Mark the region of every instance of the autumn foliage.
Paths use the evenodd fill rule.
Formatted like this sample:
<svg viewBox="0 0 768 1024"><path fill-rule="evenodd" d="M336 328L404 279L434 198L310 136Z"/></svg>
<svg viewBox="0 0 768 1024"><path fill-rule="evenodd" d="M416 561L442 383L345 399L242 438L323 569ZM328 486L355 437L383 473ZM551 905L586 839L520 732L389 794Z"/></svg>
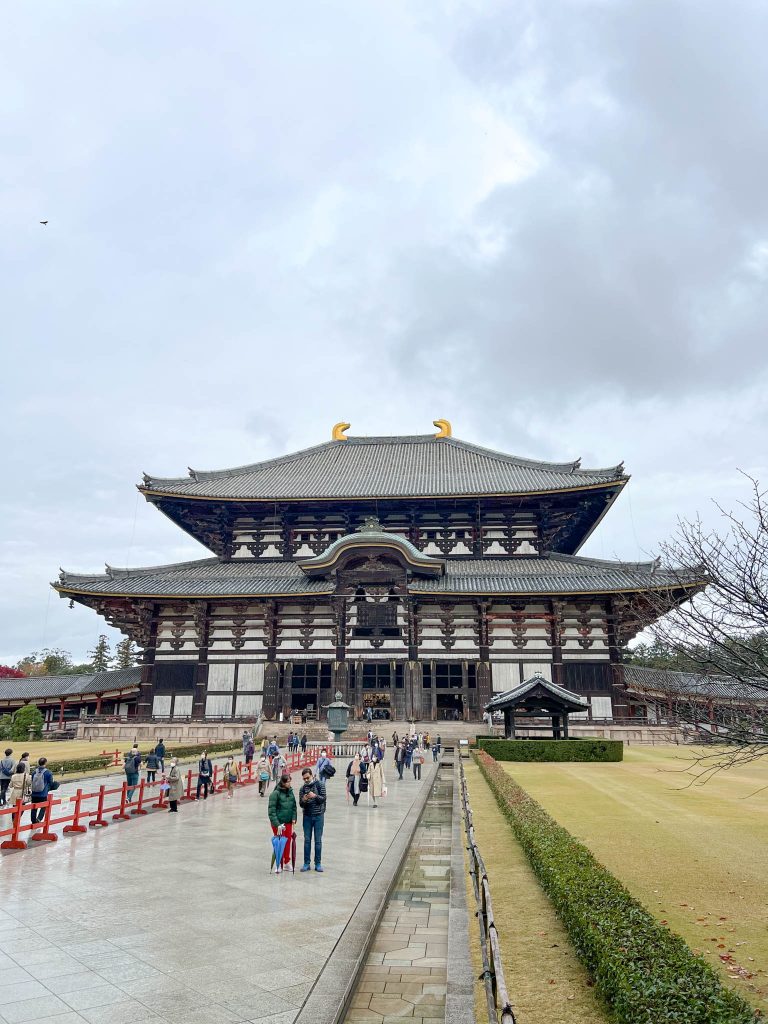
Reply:
<svg viewBox="0 0 768 1024"><path fill-rule="evenodd" d="M24 672L12 667L4 665L0 665L0 678L24 678Z"/></svg>
<svg viewBox="0 0 768 1024"><path fill-rule="evenodd" d="M753 1024L760 1016L740 996L723 986L715 973L681 938L660 924L592 854L543 810L487 752L481 750L473 755L539 880L565 926L577 952L594 979L595 987L620 1024Z"/></svg>

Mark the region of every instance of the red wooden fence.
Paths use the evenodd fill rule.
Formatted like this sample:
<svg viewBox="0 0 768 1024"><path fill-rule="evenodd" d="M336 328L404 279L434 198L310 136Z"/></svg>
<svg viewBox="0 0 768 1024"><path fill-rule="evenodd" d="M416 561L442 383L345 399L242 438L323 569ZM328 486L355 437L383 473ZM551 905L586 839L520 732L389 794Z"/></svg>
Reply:
<svg viewBox="0 0 768 1024"><path fill-rule="evenodd" d="M0 809L0 849L26 849L31 842L56 842L59 837L52 830L54 826L63 825L62 834L78 834L93 829L106 827L113 821L124 821L142 817L153 811L168 808L167 792L160 789L161 781L150 783L143 779L133 787L126 782L110 789L102 783L97 790L86 792L79 788L72 797L56 797L55 792L49 793L46 800L35 803L18 800L14 806ZM297 753L286 757L286 770L291 773L316 763L316 756L313 752L305 754ZM258 780L251 762L245 771L242 762L238 762L241 786L255 784ZM181 800L194 800L193 779L196 787L198 774L189 769L186 774L186 785ZM211 795L224 790L225 784L221 777L221 766L214 764ZM26 811L43 810L44 816L41 822L22 821ZM128 802L128 789L134 790L134 801ZM70 813L63 813L66 807L73 808Z"/></svg>

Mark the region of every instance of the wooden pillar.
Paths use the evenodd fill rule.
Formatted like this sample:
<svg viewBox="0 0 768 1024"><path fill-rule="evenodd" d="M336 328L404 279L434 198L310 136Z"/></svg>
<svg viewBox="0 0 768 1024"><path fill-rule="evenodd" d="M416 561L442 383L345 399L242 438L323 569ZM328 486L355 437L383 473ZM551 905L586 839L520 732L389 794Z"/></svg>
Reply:
<svg viewBox="0 0 768 1024"><path fill-rule="evenodd" d="M550 644L552 652L552 679L554 683L561 686L565 686L562 651L562 641L561 637L563 625L562 601L552 600L549 603L551 617Z"/></svg>
<svg viewBox="0 0 768 1024"><path fill-rule="evenodd" d="M569 739L568 726L568 710L563 715L563 739Z"/></svg>
<svg viewBox="0 0 768 1024"><path fill-rule="evenodd" d="M158 611L157 605L152 606L149 633L149 642L144 650L142 659L140 688L137 703L137 717L142 720L151 718L153 705L154 669L158 627L157 615Z"/></svg>
<svg viewBox="0 0 768 1024"><path fill-rule="evenodd" d="M208 602L196 602L193 606L193 613L198 649L198 661L195 674L195 685L191 718L201 720L205 719L205 710L208 680L208 655L210 624L210 607Z"/></svg>
<svg viewBox="0 0 768 1024"><path fill-rule="evenodd" d="M63 729L64 725L65 700L61 699L59 703L59 716L58 723L59 729Z"/></svg>
<svg viewBox="0 0 768 1024"><path fill-rule="evenodd" d="M606 622L609 657L611 669L611 694L615 719L624 720L628 718L629 707L624 679L624 675L618 636L618 614L616 604L612 598L608 598L606 602Z"/></svg>
<svg viewBox="0 0 768 1024"><path fill-rule="evenodd" d="M102 709L102 694L98 694L96 702L96 709L95 714L100 716Z"/></svg>

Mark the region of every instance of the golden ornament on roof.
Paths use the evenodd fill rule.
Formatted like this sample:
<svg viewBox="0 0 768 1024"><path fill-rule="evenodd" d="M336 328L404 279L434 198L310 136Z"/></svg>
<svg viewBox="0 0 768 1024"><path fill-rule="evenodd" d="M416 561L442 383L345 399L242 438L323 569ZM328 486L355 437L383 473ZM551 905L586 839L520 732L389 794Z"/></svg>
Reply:
<svg viewBox="0 0 768 1024"><path fill-rule="evenodd" d="M434 426L438 427L439 431L435 436L435 438L443 438L452 436L452 429L449 421L445 419L440 419L433 421Z"/></svg>

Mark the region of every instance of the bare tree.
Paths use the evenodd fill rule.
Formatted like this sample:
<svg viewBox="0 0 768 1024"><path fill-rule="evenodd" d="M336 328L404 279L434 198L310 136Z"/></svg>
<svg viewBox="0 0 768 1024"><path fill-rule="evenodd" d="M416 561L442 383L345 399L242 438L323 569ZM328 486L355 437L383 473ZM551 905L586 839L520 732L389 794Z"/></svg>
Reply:
<svg viewBox="0 0 768 1024"><path fill-rule="evenodd" d="M750 496L732 512L717 504L722 523L719 529L707 529L700 519L679 521L675 535L661 547L660 564L666 576L677 574L679 585L664 593L650 590L642 598L656 643L676 653L682 665L696 677L683 686L672 681L668 698L678 718L690 725L700 737L728 745L703 758L713 770L768 755L768 496L757 480L745 475L750 484ZM688 598L682 601L669 599L688 581ZM691 578L698 578L699 585L690 589Z"/></svg>

